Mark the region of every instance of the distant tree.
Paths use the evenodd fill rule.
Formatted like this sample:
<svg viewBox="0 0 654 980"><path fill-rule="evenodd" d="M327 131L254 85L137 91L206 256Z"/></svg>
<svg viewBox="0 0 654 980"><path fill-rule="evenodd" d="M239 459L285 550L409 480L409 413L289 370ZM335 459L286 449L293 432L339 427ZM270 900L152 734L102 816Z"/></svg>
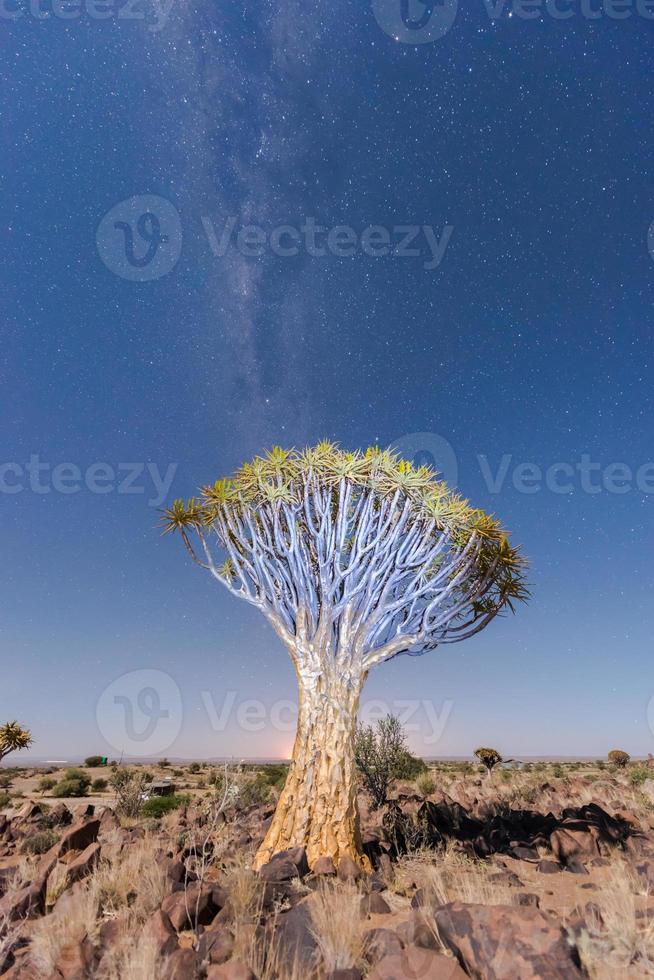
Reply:
<svg viewBox="0 0 654 980"><path fill-rule="evenodd" d="M496 766L504 761L501 755L496 749L487 747L480 747L475 750L474 754L477 759L486 769L488 778L492 776L492 771Z"/></svg>
<svg viewBox="0 0 654 980"><path fill-rule="evenodd" d="M354 747L359 700L364 681L372 668L400 654L418 655L478 634L500 613L528 595L523 579L523 561L496 520L452 493L427 466L416 468L390 451L371 447L364 453L346 453L330 442L300 451L276 448L241 467L234 477L203 488L201 499L177 500L164 516L164 532L178 532L189 555L224 587L262 612L288 649L299 683L299 717L292 763L272 821L253 864L258 868L277 851L304 845L310 865L319 855L330 855L337 862L343 854L365 864L358 825Z"/></svg>
<svg viewBox="0 0 654 980"><path fill-rule="evenodd" d="M191 774L198 774L201 770L201 765L197 762L193 762L189 765L188 769Z"/></svg>
<svg viewBox="0 0 654 980"><path fill-rule="evenodd" d="M620 768L624 768L630 761L630 756L626 751L615 749L609 752L607 757L609 762Z"/></svg>
<svg viewBox="0 0 654 980"><path fill-rule="evenodd" d="M85 758L85 765L89 768L96 768L102 766L103 764L104 757L100 755L93 755Z"/></svg>
<svg viewBox="0 0 654 980"><path fill-rule="evenodd" d="M0 762L11 753L29 747L32 743L32 737L29 730L20 726L17 721L12 721L0 726Z"/></svg>

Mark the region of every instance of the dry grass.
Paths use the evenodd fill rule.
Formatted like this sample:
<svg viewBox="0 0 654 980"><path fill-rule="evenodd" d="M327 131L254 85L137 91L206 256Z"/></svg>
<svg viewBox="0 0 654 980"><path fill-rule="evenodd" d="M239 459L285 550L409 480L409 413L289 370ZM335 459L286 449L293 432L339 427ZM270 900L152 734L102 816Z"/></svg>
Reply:
<svg viewBox="0 0 654 980"><path fill-rule="evenodd" d="M650 915L638 918L639 902L637 897L642 888L638 878L627 864L621 859L616 859L609 868L607 878L602 889L594 894L593 901L598 906L600 915L587 915L588 932L584 932L578 944L583 963L592 980L610 980L625 973L632 964L637 964L644 975L654 976L654 918Z"/></svg>
<svg viewBox="0 0 654 980"><path fill-rule="evenodd" d="M512 904L512 893L509 887L490 880L491 875L497 868L473 860L449 846L442 853L425 849L409 854L400 859L396 865L394 887L405 890L413 885L424 890L427 905L439 905L456 901L487 905Z"/></svg>
<svg viewBox="0 0 654 980"><path fill-rule="evenodd" d="M318 945L323 966L326 972L356 967L362 961L363 947L364 920L360 912L361 894L355 885L328 881L321 883L309 900L309 905L312 922L312 931Z"/></svg>
<svg viewBox="0 0 654 980"><path fill-rule="evenodd" d="M81 942L86 936L93 937L98 927L97 918L98 907L97 898L91 889L87 888L70 894L63 909L56 910L50 915L37 921L33 929L30 956L30 964L38 977L50 977L54 971L58 959L63 949L70 944Z"/></svg>

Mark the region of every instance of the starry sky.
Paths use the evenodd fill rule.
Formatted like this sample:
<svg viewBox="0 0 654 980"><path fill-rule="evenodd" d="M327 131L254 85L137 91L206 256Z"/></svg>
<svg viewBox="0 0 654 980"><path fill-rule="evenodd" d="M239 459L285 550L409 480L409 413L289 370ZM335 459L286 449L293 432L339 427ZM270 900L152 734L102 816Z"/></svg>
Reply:
<svg viewBox="0 0 654 980"><path fill-rule="evenodd" d="M37 18L24 0L13 0L0 24L2 240L1 314L3 600L0 606L0 717L17 717L34 731L34 759L126 751L110 717L116 690L133 712L168 709L168 737L140 743L155 757L280 757L290 752L295 681L286 653L257 611L229 596L188 560L180 543L160 535L158 507L233 469L271 443L300 446L328 436L349 448L392 444L438 466L475 504L497 513L529 556L532 602L470 641L418 658L401 657L373 672L366 687L364 710L394 710L408 719L411 748L428 756L468 755L481 742L510 755L603 755L616 745L636 755L654 751L652 632L653 387L652 382L654 272L652 115L653 22L643 17L586 17L523 19L506 6L494 21L483 2L462 5L449 32L426 43L406 43L380 24L380 0L269 0L128 6L116 0L103 19L83 0L68 18L44 0ZM347 256L300 245L292 256L264 244L257 255L215 241L232 218L234 226L350 228L357 242ZM360 236L377 225L398 245L401 226L449 233L441 261L432 269L424 231L412 242L419 255L367 254ZM137 676L147 671L146 700Z"/></svg>

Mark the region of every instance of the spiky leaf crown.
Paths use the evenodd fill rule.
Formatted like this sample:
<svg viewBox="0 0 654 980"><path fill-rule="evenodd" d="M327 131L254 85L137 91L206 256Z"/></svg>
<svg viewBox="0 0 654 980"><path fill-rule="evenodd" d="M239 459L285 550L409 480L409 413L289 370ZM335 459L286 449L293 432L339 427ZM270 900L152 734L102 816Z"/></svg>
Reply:
<svg viewBox="0 0 654 980"><path fill-rule="evenodd" d="M232 477L220 479L202 488L200 498L178 499L163 514L164 533L210 528L221 514L229 511L248 512L255 519L258 510L278 504L300 504L308 484L332 488L336 495L345 483L362 492L372 491L380 497L400 494L427 520L433 520L436 532L447 532L455 546L464 547L473 533L481 544L478 559L478 570L495 567L495 583L503 604L513 609L513 601L526 599L529 594L524 582L525 561L518 549L510 544L507 533L495 517L470 506L469 502L449 488L428 465L416 467L391 450L373 446L363 451L345 452L336 443L324 441L302 450L287 449L277 446L241 466ZM497 592L489 602L497 604ZM482 601L478 612L484 612Z"/></svg>

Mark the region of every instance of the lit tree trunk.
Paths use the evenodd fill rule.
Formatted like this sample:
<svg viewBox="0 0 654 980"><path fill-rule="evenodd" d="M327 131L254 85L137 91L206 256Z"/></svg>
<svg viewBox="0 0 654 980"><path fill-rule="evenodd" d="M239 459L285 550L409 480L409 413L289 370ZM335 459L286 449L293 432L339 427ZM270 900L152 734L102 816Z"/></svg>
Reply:
<svg viewBox="0 0 654 980"><path fill-rule="evenodd" d="M366 674L360 672L338 676L340 668L334 663L329 670L326 666L312 673L301 667L297 669L299 692L298 723L290 770L271 825L255 858L255 867L259 868L278 851L300 846L305 847L310 867L321 856L330 855L336 864L346 854L364 867L368 862L362 852L356 795L357 781L354 758L354 743L360 695Z"/></svg>

